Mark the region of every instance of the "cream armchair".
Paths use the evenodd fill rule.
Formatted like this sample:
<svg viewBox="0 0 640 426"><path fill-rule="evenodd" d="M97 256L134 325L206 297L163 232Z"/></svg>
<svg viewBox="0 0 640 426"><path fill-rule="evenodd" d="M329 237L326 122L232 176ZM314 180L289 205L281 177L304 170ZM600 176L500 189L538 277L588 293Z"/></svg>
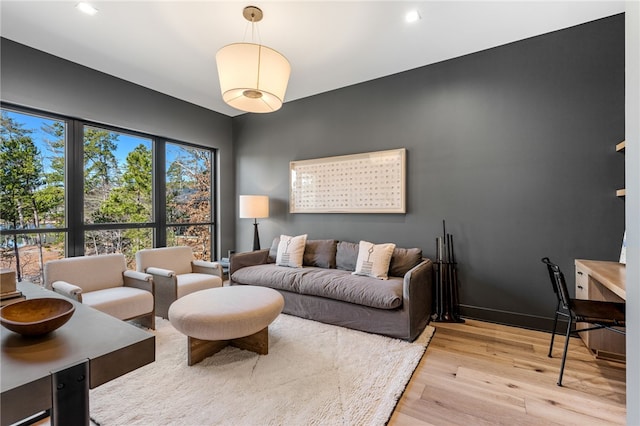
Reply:
<svg viewBox="0 0 640 426"><path fill-rule="evenodd" d="M177 299L191 293L201 290L222 286L222 266L217 263L193 259L193 253L191 248L186 246L170 247L140 250L136 254L137 271L152 274L155 285L155 314L167 319L169 306Z"/></svg>
<svg viewBox="0 0 640 426"><path fill-rule="evenodd" d="M44 279L45 287L65 296L122 320L135 320L144 327L155 329L154 292L154 283L151 275L127 269L125 257L121 254L108 254L106 255L84 256L50 261L44 264Z"/></svg>

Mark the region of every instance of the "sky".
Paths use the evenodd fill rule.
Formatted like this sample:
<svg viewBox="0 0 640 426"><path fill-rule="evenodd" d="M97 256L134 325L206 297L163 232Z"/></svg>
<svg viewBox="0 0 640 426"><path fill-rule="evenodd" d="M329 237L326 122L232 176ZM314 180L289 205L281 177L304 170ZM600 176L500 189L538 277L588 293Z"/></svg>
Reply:
<svg viewBox="0 0 640 426"><path fill-rule="evenodd" d="M65 120L57 120L46 117L8 110L4 109L8 116L17 122L22 124L23 129L28 129L32 131L31 135L42 156L43 165L46 173L50 166L50 161L47 157L52 155L47 146L46 140L52 137L42 130L45 125L51 125L57 121L63 122ZM115 154L119 167L123 169L126 159L126 155L141 143L151 150L153 144L151 139L120 132L112 132L118 135L116 142L117 146ZM166 143L166 165L167 169L171 164L184 150L182 145L170 143ZM100 128L96 124L93 128Z"/></svg>
<svg viewBox="0 0 640 426"><path fill-rule="evenodd" d="M45 141L51 137L41 129L46 125L51 125L57 121L55 120L35 115L20 113L8 110L4 110L9 117L22 124L23 128L31 130L33 139L44 158L43 161L46 169L49 165L46 157L50 155ZM141 143L145 145L150 149L152 145L151 140L123 133L118 133L117 146L115 154L117 160L120 165L125 162L127 154L134 148Z"/></svg>

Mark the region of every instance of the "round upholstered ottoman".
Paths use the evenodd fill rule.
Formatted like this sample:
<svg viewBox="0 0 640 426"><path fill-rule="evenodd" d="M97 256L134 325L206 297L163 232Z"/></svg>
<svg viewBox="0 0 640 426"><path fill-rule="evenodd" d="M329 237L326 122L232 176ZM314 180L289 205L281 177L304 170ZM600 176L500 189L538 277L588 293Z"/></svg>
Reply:
<svg viewBox="0 0 640 426"><path fill-rule="evenodd" d="M264 355L268 353L268 326L281 312L284 306L284 299L280 293L270 288L255 286L232 286L214 288L195 292L178 299L171 304L168 313L169 320L175 329L188 336L188 366L197 363L230 345Z"/></svg>

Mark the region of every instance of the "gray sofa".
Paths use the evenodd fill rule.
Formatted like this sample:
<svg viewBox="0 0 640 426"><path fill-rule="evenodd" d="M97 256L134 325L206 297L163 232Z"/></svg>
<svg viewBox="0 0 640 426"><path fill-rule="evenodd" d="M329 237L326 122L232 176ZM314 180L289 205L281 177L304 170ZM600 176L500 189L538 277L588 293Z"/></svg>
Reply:
<svg viewBox="0 0 640 426"><path fill-rule="evenodd" d="M275 239L271 249L235 254L230 260L229 276L231 285L253 285L269 287L278 290L285 299L284 313L335 325L412 341L419 335L428 323L432 312L433 293L432 286L432 261L423 257L420 249L395 248L389 268L389 280L384 280L352 274L355 269L359 244L333 240L307 240L304 253L303 268L276 266L275 261L279 239Z"/></svg>

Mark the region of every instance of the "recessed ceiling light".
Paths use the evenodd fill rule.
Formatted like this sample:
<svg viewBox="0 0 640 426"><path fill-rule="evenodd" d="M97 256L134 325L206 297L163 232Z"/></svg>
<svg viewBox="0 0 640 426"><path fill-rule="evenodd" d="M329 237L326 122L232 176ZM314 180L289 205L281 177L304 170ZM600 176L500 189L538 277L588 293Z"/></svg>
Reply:
<svg viewBox="0 0 640 426"><path fill-rule="evenodd" d="M86 2L81 2L76 5L76 8L84 13L92 16L96 14L98 10L90 4Z"/></svg>
<svg viewBox="0 0 640 426"><path fill-rule="evenodd" d="M409 12L408 12L405 17L406 22L410 23L415 22L421 19L421 17L418 11L419 10L413 10Z"/></svg>

